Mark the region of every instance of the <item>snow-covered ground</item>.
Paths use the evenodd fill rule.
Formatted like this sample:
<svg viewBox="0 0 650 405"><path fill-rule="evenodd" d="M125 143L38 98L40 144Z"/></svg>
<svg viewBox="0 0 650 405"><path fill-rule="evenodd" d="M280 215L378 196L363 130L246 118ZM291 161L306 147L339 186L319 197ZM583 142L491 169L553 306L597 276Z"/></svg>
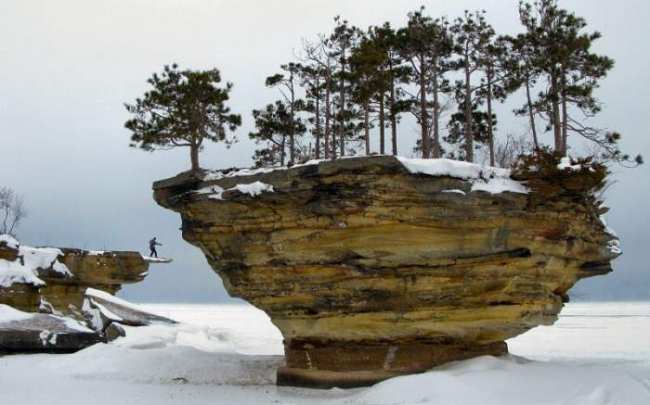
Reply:
<svg viewBox="0 0 650 405"><path fill-rule="evenodd" d="M541 327L508 342L513 355L501 359L486 357L448 365L424 374L393 379L367 389L323 391L276 387L273 383L276 367L282 363L282 339L265 314L248 306L208 305L142 305L149 310L182 322L178 325L158 325L142 328L127 328L127 337L106 345L98 345L71 355L27 355L0 357L0 404L112 404L314 404L318 403L349 404L650 404L650 303L600 303L596 304L569 304L554 327Z"/></svg>

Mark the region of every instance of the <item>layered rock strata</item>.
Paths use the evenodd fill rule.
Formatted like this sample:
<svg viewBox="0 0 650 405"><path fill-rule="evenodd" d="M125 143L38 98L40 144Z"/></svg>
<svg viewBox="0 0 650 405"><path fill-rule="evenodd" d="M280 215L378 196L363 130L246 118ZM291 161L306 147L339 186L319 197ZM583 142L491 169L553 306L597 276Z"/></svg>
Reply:
<svg viewBox="0 0 650 405"><path fill-rule="evenodd" d="M119 291L124 284L136 283L144 280L148 272L149 262L137 252L100 252L75 249L34 248L22 246L16 241L6 237L0 243L0 304L5 304L20 310L30 312L49 312L80 317L86 289L90 287L114 294Z"/></svg>
<svg viewBox="0 0 650 405"><path fill-rule="evenodd" d="M231 295L242 298L265 311L284 336L286 366L278 370L278 384L319 387L368 385L393 376L424 371L446 362L487 354L496 355L507 353L506 340L539 325L553 324L570 289L579 279L611 272L610 261L619 254L614 237L608 233L599 216L603 211L594 197L563 191L542 197L509 177L506 171L443 160L419 161L383 156L309 164L285 170L252 170L196 174L186 173L154 184L154 197L159 204L181 214L183 238L201 249Z"/></svg>
<svg viewBox="0 0 650 405"><path fill-rule="evenodd" d="M0 353L46 352L51 353L64 353L76 351L96 343L111 340L125 334L120 324L135 326L147 325L152 322L174 322L142 311L127 303L112 296L121 289L122 285L141 281L146 277L150 262L167 262L171 260L143 258L138 252L102 252L73 249L35 248L23 245L8 235L0 235Z"/></svg>

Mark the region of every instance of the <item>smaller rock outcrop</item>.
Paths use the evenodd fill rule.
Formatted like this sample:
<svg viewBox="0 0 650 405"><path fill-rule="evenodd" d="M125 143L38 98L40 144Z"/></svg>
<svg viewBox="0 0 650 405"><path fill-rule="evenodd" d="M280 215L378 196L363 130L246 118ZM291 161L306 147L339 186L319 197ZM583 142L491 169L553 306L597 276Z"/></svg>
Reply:
<svg viewBox="0 0 650 405"><path fill-rule="evenodd" d="M150 263L169 263L168 259L146 258L136 252L116 252L90 251L75 249L36 248L23 245L11 236L0 234L0 301L5 317L0 312L0 352L71 352L95 343L109 340L124 335L124 331L118 324L135 326L148 324L153 321L173 321L137 310L112 295L121 289L122 285L141 281L146 277Z"/></svg>
<svg viewBox="0 0 650 405"><path fill-rule="evenodd" d="M22 245L15 239L5 234L0 239L0 303L9 305L17 309L28 312L39 312L68 315L83 320L82 307L86 289L93 288L115 294L121 289L122 285L140 282L146 277L151 260L136 252L106 251L91 251L62 248L35 248Z"/></svg>

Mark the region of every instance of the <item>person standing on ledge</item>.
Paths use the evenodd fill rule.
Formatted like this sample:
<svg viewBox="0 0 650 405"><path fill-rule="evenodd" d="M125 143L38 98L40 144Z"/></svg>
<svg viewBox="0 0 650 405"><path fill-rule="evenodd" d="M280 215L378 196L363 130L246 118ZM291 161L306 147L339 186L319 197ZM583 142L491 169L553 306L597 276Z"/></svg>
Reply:
<svg viewBox="0 0 650 405"><path fill-rule="evenodd" d="M155 236L154 238L149 241L150 252L149 256L158 258L158 255L156 250L156 246L162 246L162 244L158 243Z"/></svg>

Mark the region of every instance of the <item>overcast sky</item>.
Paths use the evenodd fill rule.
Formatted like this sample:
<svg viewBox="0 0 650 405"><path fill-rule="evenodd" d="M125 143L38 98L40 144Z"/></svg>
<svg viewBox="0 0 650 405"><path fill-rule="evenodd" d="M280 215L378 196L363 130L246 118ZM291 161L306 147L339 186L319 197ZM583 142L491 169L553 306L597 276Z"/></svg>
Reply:
<svg viewBox="0 0 650 405"><path fill-rule="evenodd" d="M333 16L340 14L362 28L389 20L395 27L404 23L407 13L425 4L431 16L460 16L464 9L486 9L490 21L501 34L518 32L516 0L397 1L393 0L94 0L1 0L0 5L0 186L10 186L25 198L30 215L18 232L23 243L96 249L145 250L147 241L155 234L164 245L159 252L176 260L170 265L152 267L150 275L143 283L127 287L121 295L135 301L210 302L228 300L219 278L212 272L200 251L181 239L179 216L157 206L152 199L151 183L189 168L187 150L148 153L128 148L129 133L122 126L128 117L122 105L144 93L148 76L173 61L191 69L218 67L226 80L234 82L232 109L243 116L244 125L238 132L240 142L228 151L219 146L208 148L202 155L202 166L215 168L250 165L254 145L246 139L252 123L250 111L272 101L278 94L264 87L264 78L290 60L303 39L331 29ZM595 50L616 59L616 67L598 91L605 108L598 121L601 126L622 131L624 149L650 157L650 137L647 132L650 98L650 28L650 3L646 0L576 0L559 3L587 18L590 28L604 33ZM581 299L650 299L650 276L645 251L650 244L648 205L650 201L649 166L634 170L616 169L615 183L608 193L609 223L621 236L625 255L615 263L615 274L584 282L572 294ZM526 125L504 109L500 121L503 131L519 132ZM417 136L417 127L404 125L399 147L408 154Z"/></svg>

